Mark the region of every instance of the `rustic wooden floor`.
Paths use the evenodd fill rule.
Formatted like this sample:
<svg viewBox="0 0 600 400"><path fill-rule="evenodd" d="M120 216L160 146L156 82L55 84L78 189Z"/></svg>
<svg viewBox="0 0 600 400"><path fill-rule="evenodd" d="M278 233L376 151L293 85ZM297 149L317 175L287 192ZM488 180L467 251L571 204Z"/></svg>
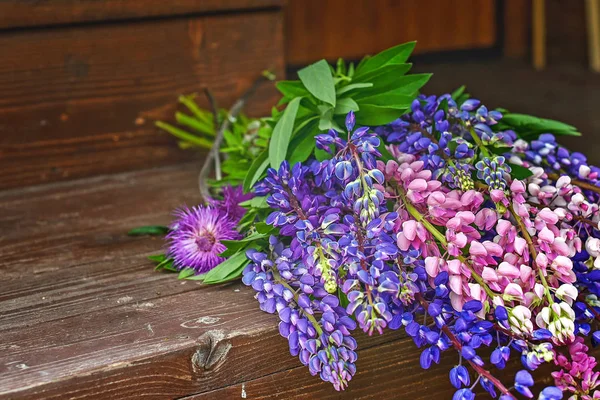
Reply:
<svg viewBox="0 0 600 400"><path fill-rule="evenodd" d="M250 291L237 282L218 287L201 287L199 283L178 281L174 275L155 273L145 256L159 252L163 242L159 238L129 238L124 232L138 225L168 223L170 210L183 203L197 203L196 163L174 166L0 192L0 398L160 398L232 399L309 398L336 399L378 398L427 399L433 394L448 399L453 391L447 379L448 366L458 361L449 353L444 364L423 372L418 365L419 350L400 333L369 338L359 335L358 373L344 396L310 375L298 361L287 354L287 342L277 335L276 318L259 311ZM573 147L583 149L595 161L600 160L596 150L600 137L600 117L594 109L600 102L600 80L596 76L550 72L538 75L521 66L512 69L486 63L475 65L451 65L428 68L437 73L429 88L431 92L453 89L458 83L470 81L469 90L490 104L561 119L578 125L587 135L585 140L575 141Z"/></svg>

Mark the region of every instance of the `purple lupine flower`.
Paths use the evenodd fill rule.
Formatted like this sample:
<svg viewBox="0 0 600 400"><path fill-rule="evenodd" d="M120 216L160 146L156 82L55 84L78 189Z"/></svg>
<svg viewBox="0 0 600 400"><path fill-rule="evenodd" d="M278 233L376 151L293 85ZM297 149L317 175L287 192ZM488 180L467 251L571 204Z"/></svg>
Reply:
<svg viewBox="0 0 600 400"><path fill-rule="evenodd" d="M196 206L191 208L183 207L174 212L176 218L170 227L171 231L166 237L169 243L168 256L173 258L175 266L179 269L192 268L199 273L207 272L226 259L218 255L227 248L220 241L237 239L241 236L236 230L237 221L224 217L219 209L212 207Z"/></svg>

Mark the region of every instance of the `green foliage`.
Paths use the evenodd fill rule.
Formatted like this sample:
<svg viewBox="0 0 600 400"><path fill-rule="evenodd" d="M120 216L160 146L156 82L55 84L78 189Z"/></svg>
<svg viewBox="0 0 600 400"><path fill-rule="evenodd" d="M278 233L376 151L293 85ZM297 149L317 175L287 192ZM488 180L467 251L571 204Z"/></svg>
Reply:
<svg viewBox="0 0 600 400"><path fill-rule="evenodd" d="M252 165L252 161L268 147L272 130L271 126L256 119L250 119L241 114L232 123L229 129L224 132L222 145L220 152L223 159L221 167L224 176L222 180L206 182L213 187L220 187L226 185L241 185ZM195 100L195 95L186 95L179 98L179 102L184 106L188 113L176 112L175 117L178 127L162 121L156 121L156 126L180 139L179 146L184 149L196 148L211 149L216 133L213 114L209 111L199 107ZM229 114L226 110L219 110L219 124Z"/></svg>
<svg viewBox="0 0 600 400"><path fill-rule="evenodd" d="M277 106L287 105L283 112L274 107L271 117L262 120L268 125L274 127L273 134L267 154L259 154L248 168L244 181L244 190L249 191L255 183L263 177L268 166L278 168L282 160L287 160L292 164L304 161L313 155L318 159L329 157L326 153L315 148L315 136L330 129L342 130L346 114L351 111L356 112L358 124L373 126L383 125L391 122L405 113L423 85L430 79L430 74L406 75L412 65L406 62L415 46L415 41L393 47L374 56L363 59L356 68L353 63L348 64L340 58L333 69L324 59L302 69L298 72L299 80L279 81L276 86L283 96Z"/></svg>
<svg viewBox="0 0 600 400"><path fill-rule="evenodd" d="M536 139L541 133L551 133L556 135L577 136L581 136L581 133L573 126L557 121L523 114L511 113L503 109L504 113L503 117L498 125L498 129L502 130L511 129L515 131L520 137L526 140L531 140Z"/></svg>
<svg viewBox="0 0 600 400"><path fill-rule="evenodd" d="M143 226L135 228L129 231L126 235L133 236L155 236L164 235L169 232L169 228L165 226L155 225L148 226Z"/></svg>
<svg viewBox="0 0 600 400"><path fill-rule="evenodd" d="M278 169L281 163L285 160L293 129L295 120L300 102L303 98L299 97L295 97L288 105L283 113L283 114L275 126L269 146L269 161L272 168Z"/></svg>

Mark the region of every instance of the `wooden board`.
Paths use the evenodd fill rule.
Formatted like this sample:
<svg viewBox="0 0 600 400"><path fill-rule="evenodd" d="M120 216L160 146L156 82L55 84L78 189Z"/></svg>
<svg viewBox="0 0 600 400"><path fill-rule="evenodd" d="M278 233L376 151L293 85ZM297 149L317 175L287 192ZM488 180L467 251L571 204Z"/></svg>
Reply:
<svg viewBox="0 0 600 400"><path fill-rule="evenodd" d="M279 8L285 2L281 0L174 0L170 1L158 0L138 0L134 1L122 0L39 0L33 1L11 0L3 0L0 4L0 29L5 29L34 26L48 26L58 24L68 24L144 18L183 15L194 13L221 12L226 11L245 11L270 8Z"/></svg>
<svg viewBox="0 0 600 400"><path fill-rule="evenodd" d="M323 58L334 61L338 58L353 59L361 58L366 54L374 54L382 50L404 42L418 40L415 53L424 52L488 48L496 45L496 0L431 0L409 1L369 0L357 0L350 2L342 0L290 0L286 12L286 56L289 64L299 66Z"/></svg>
<svg viewBox="0 0 600 400"><path fill-rule="evenodd" d="M0 241L0 399L24 398L133 399L165 399L187 396L196 399L219 399L240 398L243 391L250 399L291 398L353 399L384 398L428 399L433 394L449 399L454 390L447 379L448 370L459 358L448 351L442 364L424 372L419 366L420 350L399 331L370 337L356 331L359 346L358 373L347 392L339 395L331 386L314 377L288 353L287 342L277 334L277 317L260 311L251 291L239 282L216 287L204 287L196 282L177 280L175 275L155 272L145 256L157 253L163 244L160 238L128 237L124 233L132 227L147 224L167 224L171 210L182 203L195 204L198 200L195 165L186 164L176 166L0 192L0 229L5 233Z"/></svg>
<svg viewBox="0 0 600 400"><path fill-rule="evenodd" d="M205 85L214 92L219 105L228 108L264 69L271 69L281 77L283 68L282 15L279 9L248 13L199 16L112 24L87 25L7 32L0 32L0 139L0 189L155 166L192 159L193 154L180 151L171 137L155 128L153 122L157 119L171 119L179 93L200 92ZM249 103L247 112L253 115L264 115L275 102L272 85L264 85Z"/></svg>

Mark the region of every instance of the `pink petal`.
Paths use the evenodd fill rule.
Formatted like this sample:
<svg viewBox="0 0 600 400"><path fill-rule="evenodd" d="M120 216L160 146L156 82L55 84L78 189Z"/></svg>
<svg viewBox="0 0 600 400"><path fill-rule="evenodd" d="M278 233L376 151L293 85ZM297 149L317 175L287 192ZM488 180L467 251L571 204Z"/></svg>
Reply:
<svg viewBox="0 0 600 400"><path fill-rule="evenodd" d="M406 237L409 241L413 241L415 239L416 235L417 226L417 222L413 220L407 220L409 221L405 221L402 225L402 231Z"/></svg>
<svg viewBox="0 0 600 400"><path fill-rule="evenodd" d="M498 273L503 276L507 277L511 279L515 279L519 277L520 275L520 269L515 266L507 262L502 262L498 267Z"/></svg>
<svg viewBox="0 0 600 400"><path fill-rule="evenodd" d="M483 279L487 282L497 282L498 280L498 275L497 275L495 270L489 267L484 267L481 275Z"/></svg>
<svg viewBox="0 0 600 400"><path fill-rule="evenodd" d="M427 189L427 182L423 179L419 179L419 178L414 180L408 185L408 189L410 190L423 191L423 190Z"/></svg>
<svg viewBox="0 0 600 400"><path fill-rule="evenodd" d="M472 241L470 245L470 247L469 251L471 255L480 256L485 256L487 255L487 251L483 244L477 241Z"/></svg>
<svg viewBox="0 0 600 400"><path fill-rule="evenodd" d="M524 193L525 191L525 186L522 181L514 179L510 186L511 193Z"/></svg>

